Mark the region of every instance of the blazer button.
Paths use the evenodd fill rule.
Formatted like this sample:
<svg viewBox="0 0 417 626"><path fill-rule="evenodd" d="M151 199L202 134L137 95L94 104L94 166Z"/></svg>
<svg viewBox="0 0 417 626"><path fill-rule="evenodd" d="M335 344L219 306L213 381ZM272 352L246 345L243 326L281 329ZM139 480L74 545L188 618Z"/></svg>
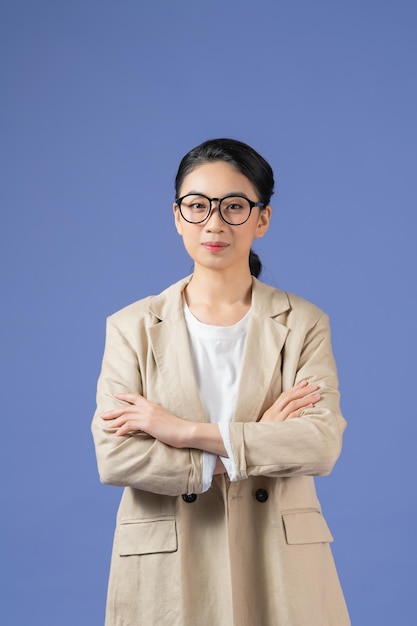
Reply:
<svg viewBox="0 0 417 626"><path fill-rule="evenodd" d="M267 490L261 488L256 490L255 495L257 501L263 503L267 501L269 496Z"/></svg>
<svg viewBox="0 0 417 626"><path fill-rule="evenodd" d="M196 501L197 497L197 495L193 493L189 494L183 494L182 497L184 501L188 503L192 503Z"/></svg>

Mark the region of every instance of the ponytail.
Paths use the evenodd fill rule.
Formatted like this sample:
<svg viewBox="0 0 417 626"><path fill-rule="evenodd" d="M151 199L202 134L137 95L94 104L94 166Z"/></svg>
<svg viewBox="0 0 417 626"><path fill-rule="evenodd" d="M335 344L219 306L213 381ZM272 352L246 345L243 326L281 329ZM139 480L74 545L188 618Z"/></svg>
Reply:
<svg viewBox="0 0 417 626"><path fill-rule="evenodd" d="M250 251L249 258L249 263L250 271L251 275L257 278L260 276L262 269L262 264L260 259L258 255L251 249Z"/></svg>

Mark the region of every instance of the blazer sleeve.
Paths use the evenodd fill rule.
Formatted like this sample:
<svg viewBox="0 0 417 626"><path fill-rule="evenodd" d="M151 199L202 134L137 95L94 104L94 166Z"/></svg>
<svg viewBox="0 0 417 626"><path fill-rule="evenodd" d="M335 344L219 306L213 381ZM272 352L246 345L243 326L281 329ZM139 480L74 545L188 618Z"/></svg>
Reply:
<svg viewBox="0 0 417 626"><path fill-rule="evenodd" d="M236 477L238 481L249 476L266 475L273 477L285 477L299 475L326 475L330 473L341 451L342 436L346 423L340 411L337 372L332 352L328 316L322 313L317 321L299 343L299 347L289 339L283 355L283 377L290 381L288 387L305 379L312 383L319 385L321 399L313 408L305 409L300 417L281 422L231 422L230 427L230 441L237 470ZM287 358L291 372L284 375Z"/></svg>
<svg viewBox="0 0 417 626"><path fill-rule="evenodd" d="M126 436L116 437L110 432L105 430L105 424L99 415L124 403L114 399L113 393L143 393L142 379L137 352L112 319L108 318L107 323L105 349L97 389L97 406L92 423L92 429L100 478L103 483L117 486L130 487L155 493L174 496L186 493L200 493L202 489L202 452L194 449L177 449L160 442L144 433L138 433Z"/></svg>

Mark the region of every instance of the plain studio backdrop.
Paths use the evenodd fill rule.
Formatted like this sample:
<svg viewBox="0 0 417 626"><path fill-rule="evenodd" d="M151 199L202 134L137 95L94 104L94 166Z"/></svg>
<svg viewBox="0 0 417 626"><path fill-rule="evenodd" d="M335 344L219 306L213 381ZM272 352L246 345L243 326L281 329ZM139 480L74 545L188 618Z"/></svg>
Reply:
<svg viewBox="0 0 417 626"><path fill-rule="evenodd" d="M0 11L1 115L1 290L2 478L0 622L6 626L100 626L103 622L106 587L116 508L122 491L99 484L90 427L103 348L106 316L132 301L157 292L191 271L192 266L175 231L172 217L173 179L181 156L207 138L228 136L251 143L273 165L277 182L272 229L255 247L265 264L264 280L313 301L330 315L342 395L342 408L349 423L342 455L331 476L316 480L325 515L335 538L334 555L355 626L412 626L417 623L415 604L416 514L416 373L413 359L416 354L416 173L417 130L416 45L417 5L411 0L251 0L99 0L60 2L49 0L3 0Z"/></svg>

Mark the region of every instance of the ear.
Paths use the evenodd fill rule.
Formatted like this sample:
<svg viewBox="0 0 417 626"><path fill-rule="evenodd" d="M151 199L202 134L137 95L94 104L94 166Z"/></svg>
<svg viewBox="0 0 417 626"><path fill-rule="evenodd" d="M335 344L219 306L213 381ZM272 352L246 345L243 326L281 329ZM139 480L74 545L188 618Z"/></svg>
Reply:
<svg viewBox="0 0 417 626"><path fill-rule="evenodd" d="M256 229L255 238L262 238L267 231L269 227L272 214L272 207L268 204L264 209L260 211Z"/></svg>
<svg viewBox="0 0 417 626"><path fill-rule="evenodd" d="M173 205L173 209L175 225L178 234L182 236L182 225L180 212L177 204L174 201Z"/></svg>

